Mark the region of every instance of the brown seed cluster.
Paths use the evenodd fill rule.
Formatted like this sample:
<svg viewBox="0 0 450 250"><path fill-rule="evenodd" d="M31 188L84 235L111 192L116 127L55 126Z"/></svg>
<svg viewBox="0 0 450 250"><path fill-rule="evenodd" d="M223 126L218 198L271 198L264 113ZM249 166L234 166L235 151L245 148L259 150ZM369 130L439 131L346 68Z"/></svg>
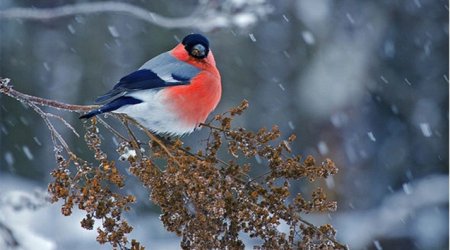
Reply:
<svg viewBox="0 0 450 250"><path fill-rule="evenodd" d="M313 212L331 212L336 210L336 203L327 199L323 189L318 188L311 194L311 200L306 199L304 195L291 193L289 182L304 179L310 181L336 174L338 170L332 161L328 159L318 164L312 156L304 157L292 154L290 145L295 139L294 134L285 140L281 139L280 130L275 126L269 130L261 129L256 132L249 131L244 128L232 128L233 119L249 106L245 100L241 105L201 125L210 131L205 148L195 153L190 152L179 139L172 141L149 134L149 153L143 153L130 129L130 140L124 140L118 147L117 151L122 155L126 155L130 172L149 190L151 201L160 207L162 211L160 218L167 230L174 232L181 237L181 248L186 249L244 249L243 234L260 239L261 244L256 249L342 249L346 248L335 239L336 233L331 225L315 226L303 219L302 214ZM129 241L126 236L133 228L123 219L122 212L128 211L135 198L121 193L126 188L123 176L101 148L101 142L97 125L94 118L93 123L86 130L85 141L93 153L96 163L89 163L72 154L66 160L60 151L56 153L58 166L52 173L54 180L49 186L53 201L64 200L62 211L64 215L70 215L74 205L86 212L86 216L81 222L82 228L91 229L97 226L98 235L97 240L102 243L110 242L114 248L127 249L143 249L142 245L134 239ZM249 159L259 157L267 167L267 173L256 177L250 177L251 168L262 167L251 165ZM288 230L280 231L280 225L287 225ZM229 160L223 161L219 156L225 155ZM128 150L135 150L136 154L128 154Z"/></svg>
<svg viewBox="0 0 450 250"><path fill-rule="evenodd" d="M85 140L89 148L93 151L95 159L98 163L97 165L85 161L73 154L69 155L68 159L65 159L60 148L56 150L57 168L50 174L55 178L53 182L49 184L48 190L51 195L51 199L54 203L59 200L63 200L62 213L67 216L71 215L74 206L86 212L86 216L81 222L81 226L86 229L91 230L94 228L94 224L99 223L97 230L98 234L97 241L102 244L108 242L115 248L121 248L129 243L126 235L132 231L132 227L122 218L122 212L130 210L130 203L135 202L135 197L131 195L123 195L115 191L124 187L124 177L120 174L113 161L109 161L106 154L100 148L101 142L96 125L94 120L94 123L86 129Z"/></svg>

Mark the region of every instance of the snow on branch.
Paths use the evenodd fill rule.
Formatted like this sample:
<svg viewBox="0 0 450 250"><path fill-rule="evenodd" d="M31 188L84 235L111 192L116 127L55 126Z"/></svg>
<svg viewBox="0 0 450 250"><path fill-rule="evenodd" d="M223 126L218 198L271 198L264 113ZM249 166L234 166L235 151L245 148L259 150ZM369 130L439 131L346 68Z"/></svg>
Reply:
<svg viewBox="0 0 450 250"><path fill-rule="evenodd" d="M95 14L107 12L116 12L130 15L134 17L158 26L166 28L195 28L204 31L220 28L234 26L241 28L247 27L257 22L259 18L262 18L271 12L272 8L264 1L249 1L245 3L241 1L232 0L229 0L218 3L208 4L213 1L204 1L189 15L185 17L166 17L156 13L134 5L126 3L109 1L103 2L90 2L73 4L50 8L28 8L16 7L3 10L0 10L0 19L12 19L16 18L20 19L41 20L84 14Z"/></svg>

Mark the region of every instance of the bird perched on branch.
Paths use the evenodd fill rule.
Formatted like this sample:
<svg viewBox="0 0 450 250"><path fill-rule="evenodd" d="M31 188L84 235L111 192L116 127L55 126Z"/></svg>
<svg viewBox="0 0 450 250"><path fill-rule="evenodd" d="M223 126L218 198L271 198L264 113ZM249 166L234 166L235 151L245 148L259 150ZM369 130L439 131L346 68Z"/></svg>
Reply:
<svg viewBox="0 0 450 250"><path fill-rule="evenodd" d="M148 61L136 71L123 77L112 89L104 95L97 98L95 102L102 105L99 109L95 109L80 117L80 119L93 117L99 114L110 112L121 113L128 115L152 131L163 134L178 135L190 133L201 123L205 121L207 117L216 107L221 97L221 78L215 63L213 54L209 47L209 40L201 34L190 34L183 39L181 43L171 50L155 57Z"/></svg>

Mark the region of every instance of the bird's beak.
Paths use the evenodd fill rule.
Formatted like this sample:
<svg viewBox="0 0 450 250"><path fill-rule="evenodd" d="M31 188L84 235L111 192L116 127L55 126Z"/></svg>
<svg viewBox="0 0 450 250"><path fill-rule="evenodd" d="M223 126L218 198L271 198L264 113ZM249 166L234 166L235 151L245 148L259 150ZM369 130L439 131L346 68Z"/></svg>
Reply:
<svg viewBox="0 0 450 250"><path fill-rule="evenodd" d="M192 49L191 54L196 57L198 58L202 58L205 57L206 53L205 48L203 45L199 44L195 45Z"/></svg>

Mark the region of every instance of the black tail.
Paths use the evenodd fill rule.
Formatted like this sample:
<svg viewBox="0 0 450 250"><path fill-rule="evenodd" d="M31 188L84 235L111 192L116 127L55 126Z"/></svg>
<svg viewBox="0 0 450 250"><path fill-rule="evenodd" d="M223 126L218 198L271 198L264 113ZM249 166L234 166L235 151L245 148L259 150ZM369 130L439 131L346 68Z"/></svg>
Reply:
<svg viewBox="0 0 450 250"><path fill-rule="evenodd" d="M103 113L101 109L101 108L99 109L93 110L89 112L88 113L83 115L78 118L80 119L88 119L99 114Z"/></svg>
<svg viewBox="0 0 450 250"><path fill-rule="evenodd" d="M143 102L140 100L136 99L132 97L120 97L104 105L98 109L93 110L79 117L79 119L88 119L92 117L103 113L110 112L116 110L121 107L127 105L137 104Z"/></svg>

